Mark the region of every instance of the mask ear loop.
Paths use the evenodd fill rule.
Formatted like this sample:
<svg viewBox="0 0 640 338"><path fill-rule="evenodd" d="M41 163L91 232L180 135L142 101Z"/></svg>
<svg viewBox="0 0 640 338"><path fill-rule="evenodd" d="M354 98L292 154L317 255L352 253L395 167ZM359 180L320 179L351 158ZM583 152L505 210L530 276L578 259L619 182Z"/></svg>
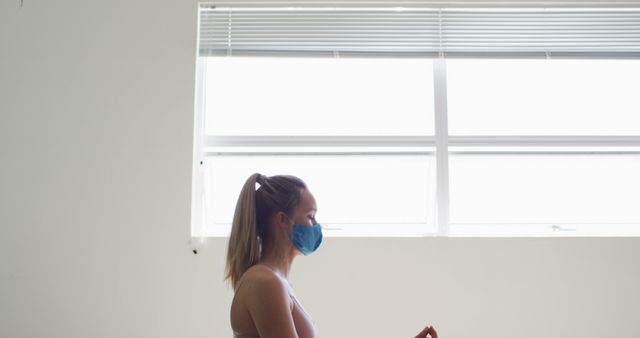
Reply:
<svg viewBox="0 0 640 338"><path fill-rule="evenodd" d="M288 228L287 236L291 242L292 240L293 233L294 231L295 221L286 213L284 213L289 220L293 222L290 226L289 230Z"/></svg>

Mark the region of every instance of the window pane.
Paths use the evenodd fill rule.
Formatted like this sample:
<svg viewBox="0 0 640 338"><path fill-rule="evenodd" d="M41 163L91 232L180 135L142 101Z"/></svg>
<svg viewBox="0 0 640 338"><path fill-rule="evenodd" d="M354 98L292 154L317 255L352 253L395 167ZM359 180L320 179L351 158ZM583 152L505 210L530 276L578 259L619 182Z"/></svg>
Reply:
<svg viewBox="0 0 640 338"><path fill-rule="evenodd" d="M450 158L450 223L487 223L492 224L507 223L511 224L522 223L562 224L579 223L640 223L640 213L637 206L640 196L640 154L551 154L547 155L533 154L514 155L510 154L452 154Z"/></svg>
<svg viewBox="0 0 640 338"><path fill-rule="evenodd" d="M447 60L449 128L450 135L640 135L640 102L637 98L640 85L640 60L456 60Z"/></svg>
<svg viewBox="0 0 640 338"><path fill-rule="evenodd" d="M433 135L433 61L425 59L294 58L210 57L206 59L206 99L205 132L211 135Z"/></svg>
<svg viewBox="0 0 640 338"><path fill-rule="evenodd" d="M410 224L422 224L425 232L429 226L433 228L435 196L435 166L433 156L401 155L264 155L222 155L208 157L205 163L205 196L206 222L208 227L220 227L231 223L236 202L243 184L248 177L255 172L270 176L278 174L291 174L303 179L316 199L318 208L317 219L324 227L361 227L360 233L365 234L367 225L377 227L387 224L387 228L392 229L393 225Z"/></svg>

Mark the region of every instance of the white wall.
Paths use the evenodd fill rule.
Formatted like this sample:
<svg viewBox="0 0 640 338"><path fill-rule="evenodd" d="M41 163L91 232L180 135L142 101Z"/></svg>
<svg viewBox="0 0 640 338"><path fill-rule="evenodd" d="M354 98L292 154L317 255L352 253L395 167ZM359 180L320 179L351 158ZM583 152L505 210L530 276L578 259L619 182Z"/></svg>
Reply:
<svg viewBox="0 0 640 338"><path fill-rule="evenodd" d="M194 255L188 246L196 33L196 1L159 0L147 1L36 0L7 0L0 2L0 337L65 337L217 338L231 337L228 313L232 292L221 282L226 239L212 239L200 254ZM373 239L327 238L316 254L296 259L291 278L301 301L314 318L323 338L369 338L412 337L426 324L434 324L444 338L583 337L639 338L640 238L545 238L529 239L453 238Z"/></svg>

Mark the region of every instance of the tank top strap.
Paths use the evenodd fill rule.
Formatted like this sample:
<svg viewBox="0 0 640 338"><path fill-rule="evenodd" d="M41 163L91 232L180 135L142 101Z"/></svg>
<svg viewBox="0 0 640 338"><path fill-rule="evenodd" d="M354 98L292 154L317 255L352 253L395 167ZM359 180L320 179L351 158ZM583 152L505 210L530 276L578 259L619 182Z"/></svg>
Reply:
<svg viewBox="0 0 640 338"><path fill-rule="evenodd" d="M243 274L243 275L238 282L237 286L235 288L234 293L238 291L240 288L240 287L246 278L245 279L246 274Z"/></svg>

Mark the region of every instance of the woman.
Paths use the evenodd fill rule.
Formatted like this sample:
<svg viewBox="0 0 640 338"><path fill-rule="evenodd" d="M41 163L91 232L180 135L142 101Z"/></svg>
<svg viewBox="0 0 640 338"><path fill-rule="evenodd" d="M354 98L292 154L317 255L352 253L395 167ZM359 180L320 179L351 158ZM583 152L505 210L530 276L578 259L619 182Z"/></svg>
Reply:
<svg viewBox="0 0 640 338"><path fill-rule="evenodd" d="M318 338L317 331L311 318L305 311L297 300L288 278L294 258L300 254L309 255L318 248L323 238L320 224L315 219L317 208L315 200L303 181L294 176L282 175L268 177L255 173L248 178L242 189L236 206L228 248L225 279L231 281L235 293L231 307L231 325L235 338ZM437 332L429 325L414 338L437 337ZM256 183L261 185L255 190Z"/></svg>

